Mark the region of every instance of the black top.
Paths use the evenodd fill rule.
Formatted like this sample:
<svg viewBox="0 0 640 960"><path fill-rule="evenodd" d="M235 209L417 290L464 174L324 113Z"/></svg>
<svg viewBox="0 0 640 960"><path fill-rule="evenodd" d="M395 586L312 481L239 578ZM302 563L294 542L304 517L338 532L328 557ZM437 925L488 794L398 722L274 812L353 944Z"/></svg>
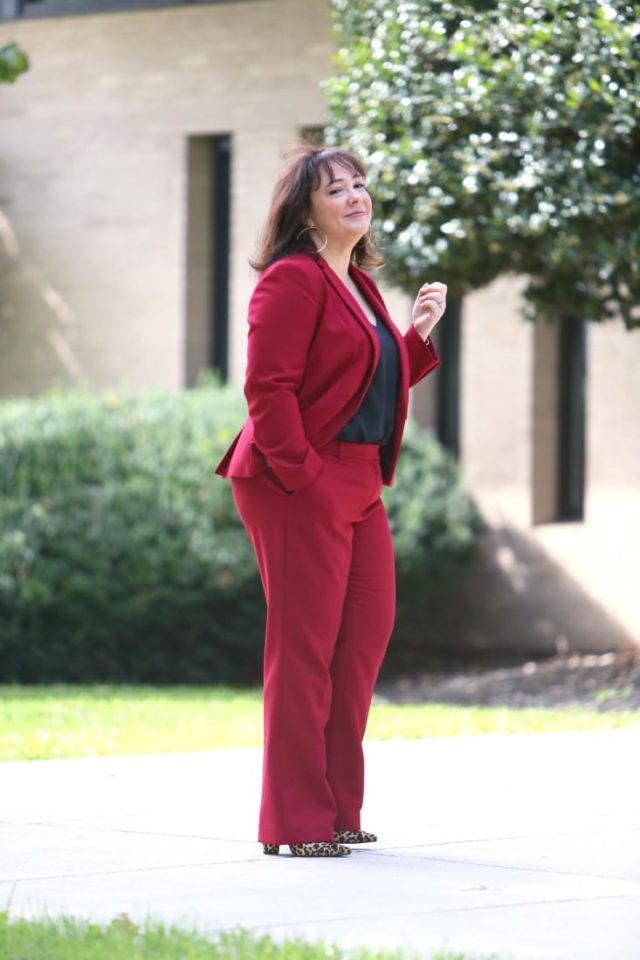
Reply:
<svg viewBox="0 0 640 960"><path fill-rule="evenodd" d="M380 345L380 357L371 381L359 408L335 439L348 442L385 444L391 439L395 424L396 399L399 377L399 365L398 348L392 335L379 318L375 329Z"/></svg>

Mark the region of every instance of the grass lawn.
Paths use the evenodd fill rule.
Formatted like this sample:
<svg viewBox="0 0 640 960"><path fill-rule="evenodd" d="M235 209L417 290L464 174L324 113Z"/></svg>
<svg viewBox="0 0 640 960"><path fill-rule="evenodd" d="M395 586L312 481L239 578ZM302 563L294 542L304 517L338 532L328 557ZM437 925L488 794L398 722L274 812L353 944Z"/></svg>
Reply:
<svg viewBox="0 0 640 960"><path fill-rule="evenodd" d="M261 744L261 693L260 689L235 690L219 687L182 687L166 688L123 686L60 686L36 687L0 686L0 758L6 760L39 759L200 750L257 745ZM503 707L461 707L435 704L399 705L374 701L367 731L367 739L414 738L492 733L550 732L640 726L640 710L599 712L587 709L514 709Z"/></svg>
<svg viewBox="0 0 640 960"><path fill-rule="evenodd" d="M413 960L418 956L406 951L345 950L329 944L292 940L277 943L268 937L257 937L241 930L221 935L214 940L207 940L196 933L156 923L148 923L140 927L124 916L117 918L107 927L66 918L10 921L6 913L0 913L0 960L276 960L384 960ZM446 952L433 955L428 960L476 960L471 955ZM485 960L499 960L494 954L492 958L485 955Z"/></svg>

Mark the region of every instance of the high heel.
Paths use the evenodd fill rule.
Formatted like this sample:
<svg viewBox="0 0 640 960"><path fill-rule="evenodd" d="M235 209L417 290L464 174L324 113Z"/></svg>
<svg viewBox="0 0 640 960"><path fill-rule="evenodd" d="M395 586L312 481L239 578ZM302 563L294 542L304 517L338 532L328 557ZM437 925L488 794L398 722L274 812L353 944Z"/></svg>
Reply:
<svg viewBox="0 0 640 960"><path fill-rule="evenodd" d="M357 844L377 842L378 838L375 834L366 831L360 830L340 830L334 831L334 840L339 843L346 844Z"/></svg>
<svg viewBox="0 0 640 960"><path fill-rule="evenodd" d="M335 842L329 841L323 841L321 842L311 842L292 844L288 845L293 856L302 857L341 857L351 855L350 849Z"/></svg>
<svg viewBox="0 0 640 960"><path fill-rule="evenodd" d="M296 857L343 857L351 854L351 850L347 847L339 844L333 841L321 841L317 842L312 842L296 843L288 845L292 855ZM263 846L263 853L266 855L279 855L279 844L265 844Z"/></svg>

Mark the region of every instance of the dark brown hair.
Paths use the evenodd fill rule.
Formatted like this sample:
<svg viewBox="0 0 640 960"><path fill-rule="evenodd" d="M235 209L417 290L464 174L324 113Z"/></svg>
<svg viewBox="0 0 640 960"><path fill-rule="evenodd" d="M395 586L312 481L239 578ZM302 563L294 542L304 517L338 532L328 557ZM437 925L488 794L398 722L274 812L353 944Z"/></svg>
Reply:
<svg viewBox="0 0 640 960"><path fill-rule="evenodd" d="M286 166L274 189L270 210L257 247L256 256L249 262L254 269L261 272L272 263L292 253L304 252L314 254L316 249L308 230L301 233L307 225L312 191L319 187L323 170L331 177L334 164L351 169L354 173L363 177L366 173L364 165L358 156L342 148L325 147L315 144L303 143L289 152ZM355 244L351 259L359 266L365 269L373 269L381 267L382 263L370 231Z"/></svg>

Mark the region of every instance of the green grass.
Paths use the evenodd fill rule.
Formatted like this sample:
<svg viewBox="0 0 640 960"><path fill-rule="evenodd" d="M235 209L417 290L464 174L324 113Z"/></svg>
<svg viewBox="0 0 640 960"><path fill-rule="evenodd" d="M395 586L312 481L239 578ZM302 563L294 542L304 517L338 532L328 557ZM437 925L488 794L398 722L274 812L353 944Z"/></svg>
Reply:
<svg viewBox="0 0 640 960"><path fill-rule="evenodd" d="M214 688L122 686L54 686L40 687L0 686L0 756L4 759L31 759L204 750L228 747L258 745L261 741L261 693L259 689L239 691L220 687Z"/></svg>
<svg viewBox="0 0 640 960"><path fill-rule="evenodd" d="M407 951L346 950L321 942L312 943L299 939L288 939L278 944L268 936L256 937L245 931L237 930L208 940L195 932L150 922L139 927L125 916L117 917L108 927L69 918L25 920L9 920L7 913L0 913L0 960L277 960L364 960L417 960L418 955ZM469 954L438 952L428 960L475 960ZM495 955L484 960L498 960Z"/></svg>
<svg viewBox="0 0 640 960"><path fill-rule="evenodd" d="M56 686L40 687L0 686L0 758L7 760L39 759L204 750L261 744L261 690L232 690L225 688L102 686ZM640 725L640 710L598 712L594 709L525 709L466 707L432 704L400 706L374 700L367 732L367 739L415 738L493 733L531 733L603 729Z"/></svg>

